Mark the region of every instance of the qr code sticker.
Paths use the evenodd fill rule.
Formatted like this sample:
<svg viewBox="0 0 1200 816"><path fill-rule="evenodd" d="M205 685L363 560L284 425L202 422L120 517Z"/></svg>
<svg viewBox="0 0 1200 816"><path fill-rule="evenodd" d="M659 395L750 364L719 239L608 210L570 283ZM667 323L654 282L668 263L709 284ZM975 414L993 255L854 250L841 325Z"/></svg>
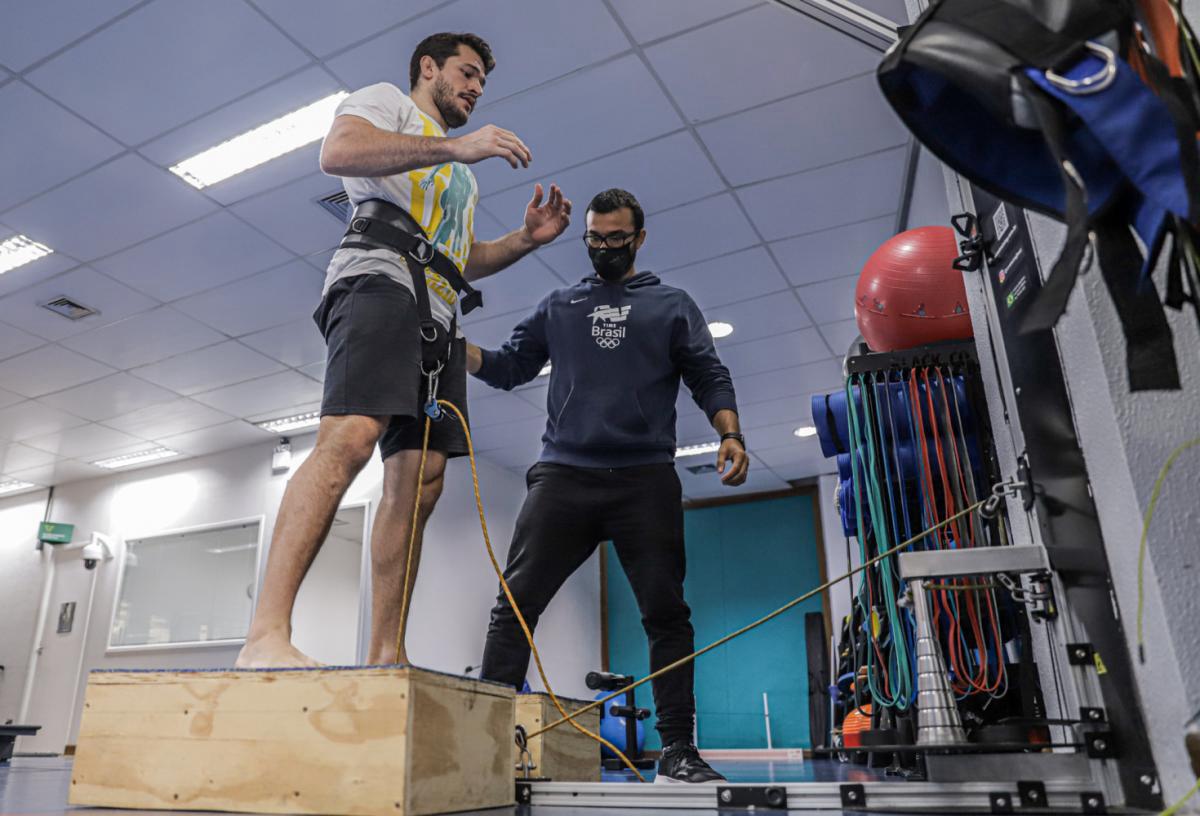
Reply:
<svg viewBox="0 0 1200 816"><path fill-rule="evenodd" d="M1009 229L1009 223L1005 206L1001 204L993 215L993 223L995 231L995 236L997 240L1003 237Z"/></svg>

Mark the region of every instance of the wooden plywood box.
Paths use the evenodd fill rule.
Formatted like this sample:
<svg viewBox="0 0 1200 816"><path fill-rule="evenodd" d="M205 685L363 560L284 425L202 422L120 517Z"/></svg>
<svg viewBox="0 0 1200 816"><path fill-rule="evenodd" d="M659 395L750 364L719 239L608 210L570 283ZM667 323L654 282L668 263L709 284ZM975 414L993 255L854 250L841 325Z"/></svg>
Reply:
<svg viewBox="0 0 1200 816"><path fill-rule="evenodd" d="M347 814L413 816L512 805L515 801L511 761L514 715L514 691L499 685L405 667L235 671L94 672L89 675L69 798L72 805L302 814Z"/></svg>
<svg viewBox="0 0 1200 816"><path fill-rule="evenodd" d="M564 724L529 741L528 747L532 763L536 766L531 772L531 776L566 782L600 782L600 744L568 725ZM530 733L561 717L547 693L519 694L516 699L516 722ZM597 708L580 716L576 721L593 733L599 733L601 711ZM560 697L558 698L569 713L584 707L588 702ZM520 765L520 756L515 759L514 767ZM523 777L523 772L518 769L516 774Z"/></svg>

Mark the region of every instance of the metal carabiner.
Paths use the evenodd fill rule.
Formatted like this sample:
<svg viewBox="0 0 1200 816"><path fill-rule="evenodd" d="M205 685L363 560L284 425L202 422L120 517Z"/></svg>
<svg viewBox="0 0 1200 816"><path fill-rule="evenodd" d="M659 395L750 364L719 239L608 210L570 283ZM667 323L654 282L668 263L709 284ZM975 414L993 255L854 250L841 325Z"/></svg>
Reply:
<svg viewBox="0 0 1200 816"><path fill-rule="evenodd" d="M421 236L415 236L417 239L417 246L406 254L423 267L426 266L433 260L436 250L432 242Z"/></svg>
<svg viewBox="0 0 1200 816"><path fill-rule="evenodd" d="M1044 74L1047 80L1061 90L1074 95L1086 95L1102 91L1109 87L1115 79L1117 74L1116 58L1114 52L1106 46L1087 40L1084 44L1089 52L1105 61L1105 65L1096 73L1078 80L1067 78L1050 69L1045 70Z"/></svg>

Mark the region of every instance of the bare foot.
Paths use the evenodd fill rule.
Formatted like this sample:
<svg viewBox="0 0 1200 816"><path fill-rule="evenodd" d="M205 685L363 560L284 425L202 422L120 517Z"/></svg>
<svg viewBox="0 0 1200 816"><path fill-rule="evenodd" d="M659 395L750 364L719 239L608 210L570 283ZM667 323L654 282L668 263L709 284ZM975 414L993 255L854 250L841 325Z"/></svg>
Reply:
<svg viewBox="0 0 1200 816"><path fill-rule="evenodd" d="M323 665L295 648L287 639L280 637L273 638L268 636L253 640L247 640L235 663L235 668L244 669L293 668L319 667Z"/></svg>
<svg viewBox="0 0 1200 816"><path fill-rule="evenodd" d="M403 651L398 655L390 648L386 655L369 655L366 665L370 666L411 665L410 661L405 651Z"/></svg>

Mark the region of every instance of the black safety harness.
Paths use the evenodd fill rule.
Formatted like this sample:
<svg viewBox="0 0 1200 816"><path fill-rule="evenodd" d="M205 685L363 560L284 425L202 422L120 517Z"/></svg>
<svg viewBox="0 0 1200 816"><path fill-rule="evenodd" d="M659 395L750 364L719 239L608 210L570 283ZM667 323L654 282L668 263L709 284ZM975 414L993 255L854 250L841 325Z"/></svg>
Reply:
<svg viewBox="0 0 1200 816"><path fill-rule="evenodd" d="M457 314L453 314L448 330L433 319L425 276L426 268L442 277L459 295L459 302L464 316L482 305L482 294L468 283L451 260L438 250L407 211L383 199L368 199L355 206L348 228L339 245L339 249L354 248L372 250L388 250L403 255L411 277L418 312L421 343L421 369L428 385L426 411L436 418L438 377L452 355L452 343L457 331Z"/></svg>

